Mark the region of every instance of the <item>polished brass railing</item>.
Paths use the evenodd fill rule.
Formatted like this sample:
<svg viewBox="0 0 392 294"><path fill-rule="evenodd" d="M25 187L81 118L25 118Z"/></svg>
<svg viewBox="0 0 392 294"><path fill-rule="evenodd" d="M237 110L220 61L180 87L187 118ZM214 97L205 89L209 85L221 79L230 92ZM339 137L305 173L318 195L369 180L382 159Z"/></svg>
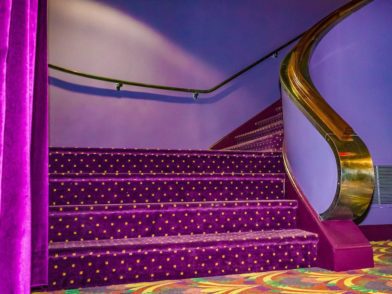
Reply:
<svg viewBox="0 0 392 294"><path fill-rule="evenodd" d="M328 143L333 151L338 165L338 179L335 197L329 208L320 215L324 219L345 219L349 218L358 219L364 214L371 202L374 186L374 171L371 157L366 146L346 121L335 112L317 90L312 82L309 72L309 61L316 46L325 34L340 21L369 2L371 0L356 0L347 4L325 18L308 31L284 60L281 67L281 83L284 90L295 104L311 122ZM295 180L295 176L289 169L290 177Z"/></svg>
<svg viewBox="0 0 392 294"><path fill-rule="evenodd" d="M120 90L123 85L127 85L131 86L172 91L178 92L193 93L193 96L196 100L200 94L206 94L214 92L238 77L247 72L270 57L277 57L277 54L283 49L297 41L305 34L303 32L297 36L275 49L271 51L262 57L237 72L218 84L210 88L206 89L186 88L171 86L160 85L137 82L96 75L75 70L53 64L49 64L49 68L59 71L74 75L79 76L86 78L108 82L115 83L117 90Z"/></svg>

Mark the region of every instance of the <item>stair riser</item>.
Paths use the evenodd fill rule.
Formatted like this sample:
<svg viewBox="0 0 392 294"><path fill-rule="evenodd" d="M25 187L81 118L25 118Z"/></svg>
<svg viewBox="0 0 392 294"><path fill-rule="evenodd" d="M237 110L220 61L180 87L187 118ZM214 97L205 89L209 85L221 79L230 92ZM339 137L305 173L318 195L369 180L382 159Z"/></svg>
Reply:
<svg viewBox="0 0 392 294"><path fill-rule="evenodd" d="M133 179L95 180L54 180L50 181L50 205L108 204L135 203L168 202L191 202L214 201L252 200L270 200L284 198L284 177L276 177L275 179L223 178L200 179L194 178L180 179L143 179L137 180Z"/></svg>
<svg viewBox="0 0 392 294"><path fill-rule="evenodd" d="M49 280L49 286L51 290L68 288L72 288L137 282L200 277L287 269L313 266L317 254L316 241L299 241L295 243L269 244L254 241L223 244L209 247L195 247L172 249L159 249L155 251L150 249L128 250L124 253L120 251L110 251L99 255L95 253L75 256L69 254L65 260L63 256L55 257L57 253L52 253L49 262L50 273Z"/></svg>
<svg viewBox="0 0 392 294"><path fill-rule="evenodd" d="M74 213L51 213L50 220L49 241L54 242L89 240L118 239L163 236L223 233L246 231L257 231L287 229L296 228L296 202L290 202L281 207L278 203L273 203L273 206L258 206L254 205L233 207L214 207L187 208L172 207L161 209L139 209L124 211L110 211Z"/></svg>
<svg viewBox="0 0 392 294"><path fill-rule="evenodd" d="M225 156L177 155L148 154L144 155L120 154L100 154L86 153L88 154L70 153L53 153L50 157L50 164L49 171L52 175L61 174L72 174L76 173L81 175L92 173L118 174L163 173L229 173L258 173L277 172L276 170L282 171L282 160L281 156L249 156L245 157L237 156Z"/></svg>
<svg viewBox="0 0 392 294"><path fill-rule="evenodd" d="M239 144L248 141L257 139L261 139L263 137L271 135L277 132L281 132L283 131L282 127L283 127L281 123L277 123L279 124L272 125L271 127L267 127L257 131L255 131L246 135L240 136L235 139L236 143Z"/></svg>

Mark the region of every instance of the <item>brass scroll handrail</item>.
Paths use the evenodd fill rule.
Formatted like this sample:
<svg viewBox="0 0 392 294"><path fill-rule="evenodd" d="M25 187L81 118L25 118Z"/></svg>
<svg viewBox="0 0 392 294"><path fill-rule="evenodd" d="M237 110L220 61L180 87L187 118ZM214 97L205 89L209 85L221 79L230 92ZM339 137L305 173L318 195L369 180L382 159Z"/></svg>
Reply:
<svg viewBox="0 0 392 294"><path fill-rule="evenodd" d="M340 8L322 20L308 31L284 60L281 67L280 79L283 88L290 98L326 140L333 151L336 159L338 171L338 178L337 187L334 199L329 208L324 212L320 214L323 219L358 219L364 214L371 202L374 186L374 171L371 157L367 148L351 127L326 101L316 89L309 74L309 64L311 56L316 46L323 36L339 22L352 13L370 2L372 0L354 0ZM289 169L290 178L296 178Z"/></svg>
<svg viewBox="0 0 392 294"><path fill-rule="evenodd" d="M299 40L304 34L303 32L292 39L275 49L271 51L265 55L249 65L240 70L215 86L208 89L184 88L180 87L168 86L136 82L118 79L102 76L92 74L78 71L64 67L52 64L48 65L51 69L86 78L108 82L115 83L117 90L120 90L123 85L127 85L146 88L157 89L169 91L183 92L188 93L193 93L193 97L197 99L199 94L206 94L211 93L219 89L230 82L253 68L267 59L271 57L276 57L279 51Z"/></svg>

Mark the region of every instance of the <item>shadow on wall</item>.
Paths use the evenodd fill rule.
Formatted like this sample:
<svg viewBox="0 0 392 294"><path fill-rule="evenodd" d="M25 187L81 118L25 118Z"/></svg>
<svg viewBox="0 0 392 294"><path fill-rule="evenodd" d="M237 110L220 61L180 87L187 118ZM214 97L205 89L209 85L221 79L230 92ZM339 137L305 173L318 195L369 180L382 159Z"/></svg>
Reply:
<svg viewBox="0 0 392 294"><path fill-rule="evenodd" d="M230 86L226 87L217 94L200 94L199 99L196 100L191 97L192 93L180 96L172 96L160 94L156 94L145 92L122 90L116 90L98 87L83 85L66 81L55 77L49 77L49 85L73 92L95 96L111 98L124 98L142 100L158 101L160 102L182 104L213 104L223 99L242 86L239 82L232 82Z"/></svg>

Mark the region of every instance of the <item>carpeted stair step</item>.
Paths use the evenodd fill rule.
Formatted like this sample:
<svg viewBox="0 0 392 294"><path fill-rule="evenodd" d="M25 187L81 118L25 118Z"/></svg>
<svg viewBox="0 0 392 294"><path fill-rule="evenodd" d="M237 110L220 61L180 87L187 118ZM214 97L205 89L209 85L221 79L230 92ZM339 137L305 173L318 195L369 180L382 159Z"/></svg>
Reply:
<svg viewBox="0 0 392 294"><path fill-rule="evenodd" d="M50 242L133 238L178 235L206 234L248 231L258 231L296 228L296 213L297 203L293 200L273 200L271 201L244 201L222 202L178 203L109 205L92 205L60 206L50 207L49 220L50 224L49 237Z"/></svg>
<svg viewBox="0 0 392 294"><path fill-rule="evenodd" d="M52 178L49 183L50 187L50 205L118 204L131 203L191 202L214 201L253 200L267 200L280 199L284 198L284 191L285 175L280 173L274 174L224 176L214 175L201 175L197 177L191 176L156 176L144 177L138 176L123 178L120 177L116 178L105 177L99 178Z"/></svg>
<svg viewBox="0 0 392 294"><path fill-rule="evenodd" d="M261 151L276 152L280 152L282 148L283 138L283 132L281 131L277 131L272 134L256 139L242 143L237 144L226 148L225 150L254 150Z"/></svg>
<svg viewBox="0 0 392 294"><path fill-rule="evenodd" d="M318 236L296 228L297 201L285 199L285 172L281 151L283 137L282 112L280 103L275 103L263 114L252 119L250 126L241 128L227 145L238 142L224 151L97 148L50 148L49 265L49 290L68 289L139 282L255 272L314 266L316 261Z"/></svg>
<svg viewBox="0 0 392 294"><path fill-rule="evenodd" d="M273 123L280 122L278 121L283 121L283 114L284 113L280 112L279 113L256 122L255 124L257 127L261 127L269 125Z"/></svg>
<svg viewBox="0 0 392 294"><path fill-rule="evenodd" d="M237 136L235 138L235 142L236 140L237 144L242 143L256 139L260 139L261 138L272 134L281 133L283 130L283 121L280 121L273 123L251 131Z"/></svg>
<svg viewBox="0 0 392 294"><path fill-rule="evenodd" d="M286 269L313 266L317 255L317 235L297 229L262 232L230 233L199 235L191 235L148 238L142 238L115 240L54 243L50 245L49 254L49 286L51 290L67 288L73 288L135 282L210 276Z"/></svg>
<svg viewBox="0 0 392 294"><path fill-rule="evenodd" d="M110 149L64 149L52 148L50 154L50 166L49 170L52 177L63 174L64 175L75 174L81 176L86 175L115 174L151 174L158 173L162 174L169 173L175 174L180 173L186 174L191 173L252 173L271 172L275 166L281 167L282 158L280 153L271 153L216 151L212 152L206 151L186 151L168 150Z"/></svg>

